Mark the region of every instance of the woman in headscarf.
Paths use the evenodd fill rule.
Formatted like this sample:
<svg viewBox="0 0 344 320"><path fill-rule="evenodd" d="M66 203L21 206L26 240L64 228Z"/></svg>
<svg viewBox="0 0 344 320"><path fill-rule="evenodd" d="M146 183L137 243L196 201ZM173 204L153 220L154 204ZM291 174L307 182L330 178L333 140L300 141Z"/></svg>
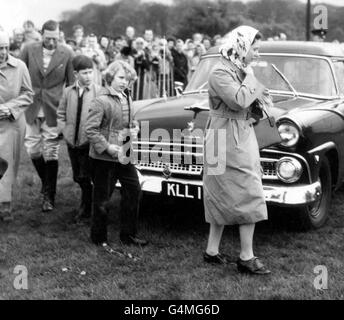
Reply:
<svg viewBox="0 0 344 320"><path fill-rule="evenodd" d="M253 239L255 223L267 219L267 210L263 192L260 167L260 158L258 144L252 124L251 111L252 105L257 99L262 100L267 93L266 89L255 77L249 64L259 56L258 52L262 36L256 29L248 26L240 26L229 34L220 48L221 58L210 74L209 83L210 112L205 135L204 197L205 219L210 225L210 230L207 248L204 257L205 262L224 264L229 263L225 255L219 253L219 246L223 231L225 225L239 225L241 249L237 265L239 271L252 274L269 274L270 272L258 258L253 255Z"/></svg>

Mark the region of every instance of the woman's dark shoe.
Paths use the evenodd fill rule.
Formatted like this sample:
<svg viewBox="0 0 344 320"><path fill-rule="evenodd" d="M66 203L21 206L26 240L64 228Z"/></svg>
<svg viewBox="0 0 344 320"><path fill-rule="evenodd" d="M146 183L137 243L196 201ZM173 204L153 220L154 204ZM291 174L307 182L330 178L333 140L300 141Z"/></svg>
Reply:
<svg viewBox="0 0 344 320"><path fill-rule="evenodd" d="M257 275L267 275L271 273L271 271L267 269L265 265L256 257L253 258L247 261L241 260L240 257L237 261L237 267L239 272Z"/></svg>
<svg viewBox="0 0 344 320"><path fill-rule="evenodd" d="M205 262L213 264L227 265L229 262L228 256L219 253L219 254L213 256L208 254L205 252L203 256Z"/></svg>
<svg viewBox="0 0 344 320"><path fill-rule="evenodd" d="M120 238L120 242L121 240L122 244L127 245L144 246L146 246L148 243L149 242L143 239L140 239L134 236L127 235L125 236L121 236Z"/></svg>

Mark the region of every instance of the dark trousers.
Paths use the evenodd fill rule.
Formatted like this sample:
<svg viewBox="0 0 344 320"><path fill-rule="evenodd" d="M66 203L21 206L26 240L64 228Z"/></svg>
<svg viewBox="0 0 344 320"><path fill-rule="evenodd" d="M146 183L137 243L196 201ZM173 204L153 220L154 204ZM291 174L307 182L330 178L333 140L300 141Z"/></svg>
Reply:
<svg viewBox="0 0 344 320"><path fill-rule="evenodd" d="M91 176L92 178L91 169L91 162L89 156L89 146L80 148L73 148L69 146L68 147L68 151L71 163L73 174L73 178L75 182L79 184L82 183L91 183Z"/></svg>
<svg viewBox="0 0 344 320"><path fill-rule="evenodd" d="M92 178L91 180L92 175L91 162L89 156L89 146L84 147L80 148L73 148L68 145L68 151L71 163L73 174L73 178L76 183L78 183L82 191L81 208L83 205L90 215L91 208L92 198Z"/></svg>
<svg viewBox="0 0 344 320"><path fill-rule="evenodd" d="M91 230L91 239L94 243L99 244L107 241L107 220L108 210L111 199L117 180L121 183L121 200L120 223L120 237L132 236L136 236L137 232L138 217L139 205L141 193L141 189L134 164L128 164L124 165L118 162L114 162L92 159L94 193L93 212Z"/></svg>

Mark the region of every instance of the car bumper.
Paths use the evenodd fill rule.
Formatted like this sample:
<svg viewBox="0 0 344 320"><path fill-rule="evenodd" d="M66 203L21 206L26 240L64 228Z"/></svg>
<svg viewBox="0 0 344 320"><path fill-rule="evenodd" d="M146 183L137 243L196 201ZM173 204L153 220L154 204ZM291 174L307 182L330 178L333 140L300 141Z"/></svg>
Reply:
<svg viewBox="0 0 344 320"><path fill-rule="evenodd" d="M264 195L267 203L281 205L306 205L316 201L321 197L321 185L319 181L312 184L291 186L285 185L273 185L263 184ZM142 191L145 192L160 194L162 193L162 183L167 180L163 177L152 175L143 175L138 171L139 179ZM190 185L202 187L202 181L198 180L190 180L175 178L170 178L167 182L179 184Z"/></svg>

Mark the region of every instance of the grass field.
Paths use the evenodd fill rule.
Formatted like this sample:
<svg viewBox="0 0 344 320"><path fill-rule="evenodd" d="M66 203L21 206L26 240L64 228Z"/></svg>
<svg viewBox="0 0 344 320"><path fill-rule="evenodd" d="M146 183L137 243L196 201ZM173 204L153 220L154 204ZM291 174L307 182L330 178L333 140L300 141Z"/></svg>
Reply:
<svg viewBox="0 0 344 320"><path fill-rule="evenodd" d="M40 210L39 180L27 156L24 151L16 192L15 221L9 224L0 223L0 299L218 299L222 300L233 299L344 299L344 252L343 248L344 228L344 187L334 195L331 217L326 226L317 231L299 232L287 225L286 213L271 212L272 219L257 226L255 238L255 253L265 261L273 273L268 277L251 277L238 274L234 264L226 267L207 266L201 259L206 245L208 228L204 221L201 206L188 203L173 205L171 201L162 204L155 198L148 199L140 219L141 235L150 241L150 245L142 249L120 246L118 239L118 220L115 207L109 228L110 241L115 249L124 253L123 255L111 255L92 245L89 240L89 226L73 224L73 209L78 208L79 190L73 182L65 145L62 147L56 211L44 215ZM236 259L239 247L237 228L229 227L224 232L221 250ZM328 290L316 290L313 285L315 275L314 268L318 265L325 265L328 271ZM16 290L13 285L16 275L13 270L19 264L28 268L28 290Z"/></svg>

